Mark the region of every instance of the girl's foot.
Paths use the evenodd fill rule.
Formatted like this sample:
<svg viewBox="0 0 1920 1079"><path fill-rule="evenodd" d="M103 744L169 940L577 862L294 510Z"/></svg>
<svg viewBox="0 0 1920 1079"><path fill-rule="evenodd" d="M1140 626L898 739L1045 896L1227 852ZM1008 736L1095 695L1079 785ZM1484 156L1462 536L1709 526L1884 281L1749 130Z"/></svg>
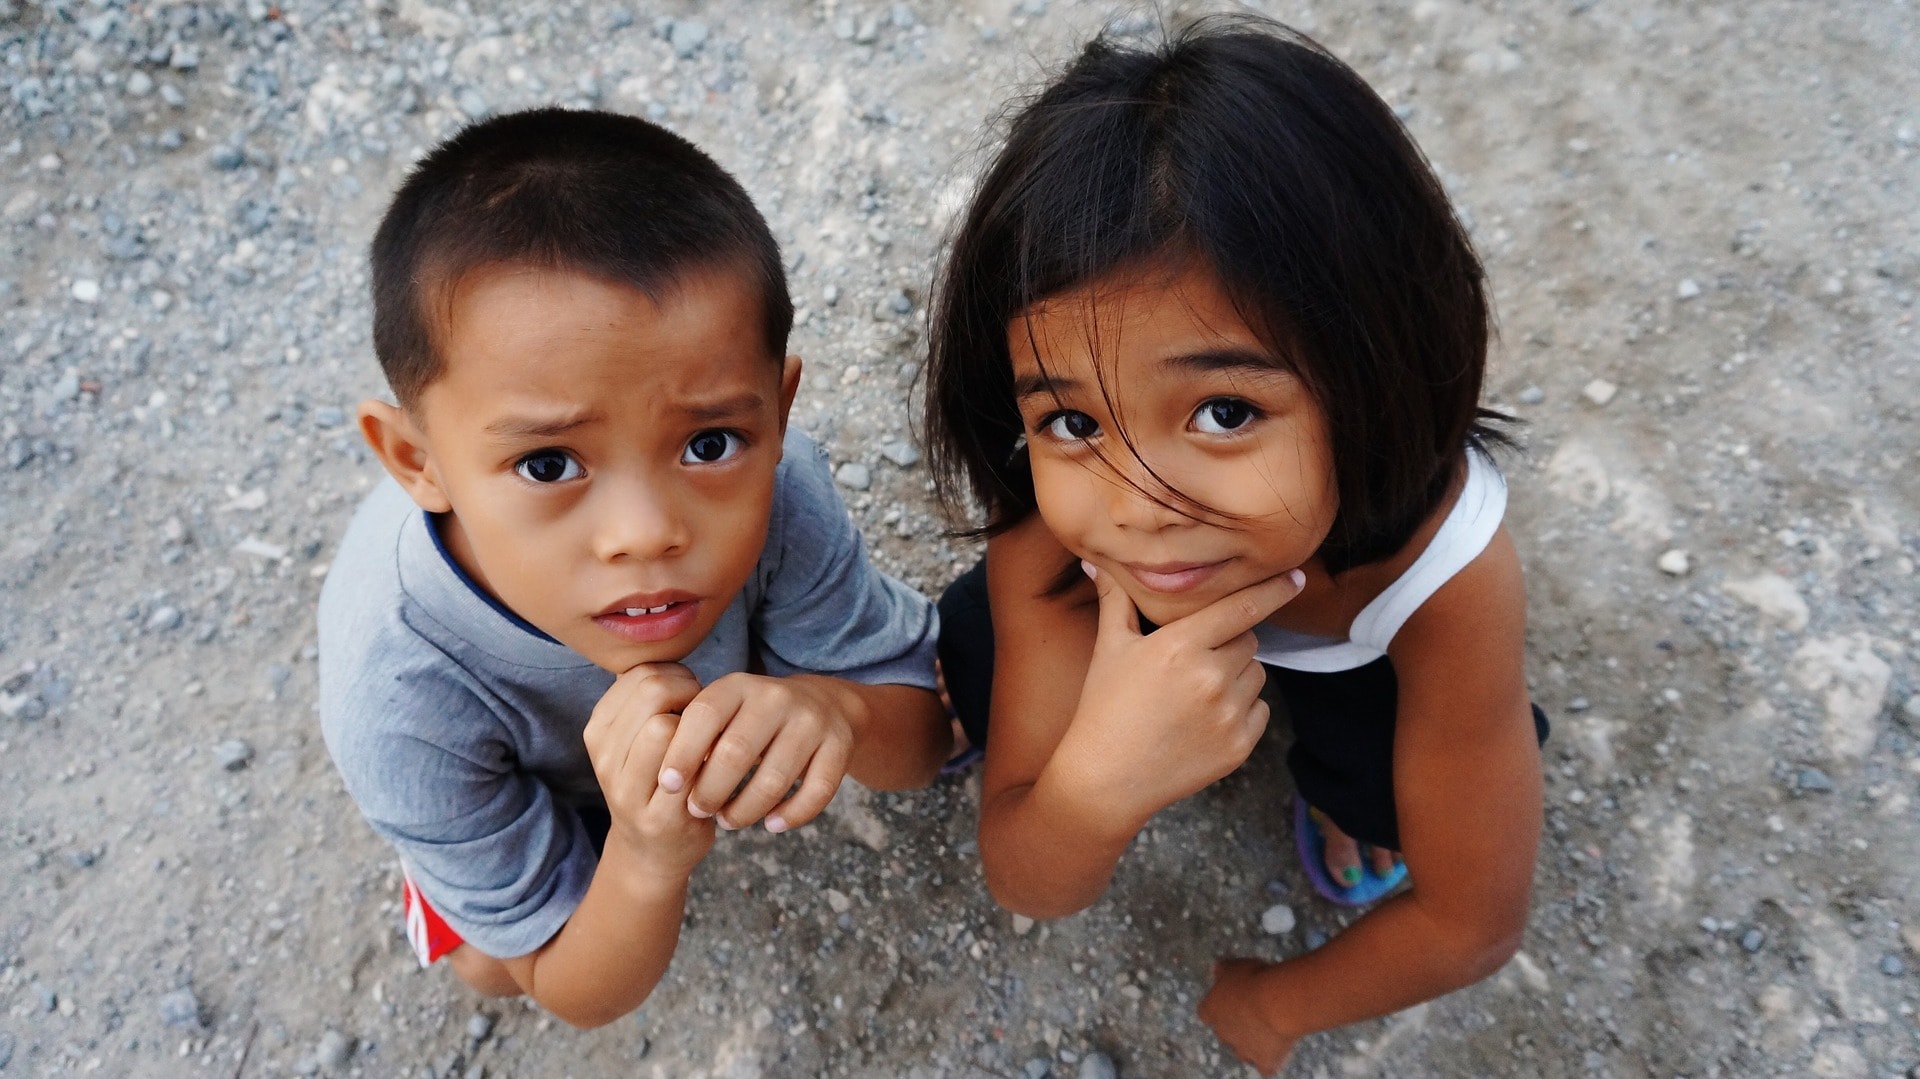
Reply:
<svg viewBox="0 0 1920 1079"><path fill-rule="evenodd" d="M1316 809L1308 808L1324 839L1324 861L1331 879L1346 887L1354 887L1362 878L1362 845L1344 832L1328 817ZM1376 876L1387 877L1393 870L1398 861L1397 852L1382 848L1368 846L1366 854Z"/></svg>

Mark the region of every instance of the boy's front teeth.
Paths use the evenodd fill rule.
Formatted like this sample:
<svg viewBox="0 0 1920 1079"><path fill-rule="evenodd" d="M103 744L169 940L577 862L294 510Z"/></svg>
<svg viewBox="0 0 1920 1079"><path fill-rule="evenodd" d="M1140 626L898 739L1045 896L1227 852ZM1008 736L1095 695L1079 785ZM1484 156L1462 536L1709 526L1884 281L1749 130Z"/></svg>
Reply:
<svg viewBox="0 0 1920 1079"><path fill-rule="evenodd" d="M650 608L625 608L624 612L626 616L631 617L663 613L672 605L670 603Z"/></svg>

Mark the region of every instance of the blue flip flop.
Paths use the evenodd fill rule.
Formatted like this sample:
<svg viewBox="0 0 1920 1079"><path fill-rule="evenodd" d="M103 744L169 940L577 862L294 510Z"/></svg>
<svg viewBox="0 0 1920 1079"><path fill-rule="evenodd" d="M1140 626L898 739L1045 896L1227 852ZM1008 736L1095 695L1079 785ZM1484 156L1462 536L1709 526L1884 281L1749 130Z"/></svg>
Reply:
<svg viewBox="0 0 1920 1079"><path fill-rule="evenodd" d="M1392 870L1383 876L1377 873L1366 859L1362 859L1360 881L1350 887L1337 884L1328 872L1325 862L1325 840L1306 802L1296 795L1293 815L1297 850L1305 873L1319 895L1333 903L1349 906L1363 906L1381 899L1407 879L1407 869L1404 862L1397 862Z"/></svg>

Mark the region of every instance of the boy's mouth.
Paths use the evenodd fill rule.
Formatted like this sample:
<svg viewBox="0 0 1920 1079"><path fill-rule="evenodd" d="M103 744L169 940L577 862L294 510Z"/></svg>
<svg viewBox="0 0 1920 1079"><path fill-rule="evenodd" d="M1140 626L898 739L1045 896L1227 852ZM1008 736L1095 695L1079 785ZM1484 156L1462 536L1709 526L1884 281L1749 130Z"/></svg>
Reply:
<svg viewBox="0 0 1920 1079"><path fill-rule="evenodd" d="M636 594L623 598L594 617L595 623L611 634L634 643L651 643L670 639L680 634L693 622L701 606L701 599L689 593L673 592Z"/></svg>

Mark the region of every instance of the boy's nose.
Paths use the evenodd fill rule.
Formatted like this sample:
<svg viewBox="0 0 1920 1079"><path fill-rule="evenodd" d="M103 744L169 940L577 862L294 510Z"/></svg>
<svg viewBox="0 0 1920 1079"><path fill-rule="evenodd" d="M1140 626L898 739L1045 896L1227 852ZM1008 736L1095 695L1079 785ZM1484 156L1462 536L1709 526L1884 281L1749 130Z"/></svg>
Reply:
<svg viewBox="0 0 1920 1079"><path fill-rule="evenodd" d="M608 491L598 507L595 534L596 555L603 561L634 560L656 560L682 553L690 543L690 533L685 516L668 493L644 484L632 484Z"/></svg>

